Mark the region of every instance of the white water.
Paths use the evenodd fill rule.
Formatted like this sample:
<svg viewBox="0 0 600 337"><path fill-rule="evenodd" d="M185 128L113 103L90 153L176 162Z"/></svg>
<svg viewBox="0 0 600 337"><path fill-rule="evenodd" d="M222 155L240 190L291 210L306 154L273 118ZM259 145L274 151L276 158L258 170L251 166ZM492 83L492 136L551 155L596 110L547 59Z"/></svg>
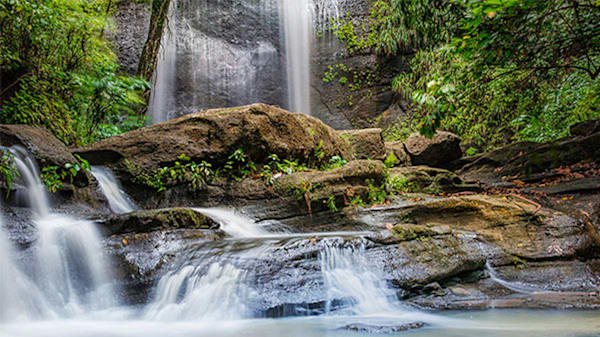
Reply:
<svg viewBox="0 0 600 337"><path fill-rule="evenodd" d="M118 181L112 172L108 168L97 166L93 166L91 172L98 182L103 193L107 199L110 207L113 212L119 214L131 212L138 208L122 189Z"/></svg>
<svg viewBox="0 0 600 337"><path fill-rule="evenodd" d="M284 38L286 61L289 110L293 112L299 112L307 114L311 114L310 91L310 75L311 49L314 33L313 29L314 21L314 4L312 0L281 0L281 17L284 34Z"/></svg>
<svg viewBox="0 0 600 337"><path fill-rule="evenodd" d="M220 229L224 231L232 237L260 237L268 235L267 231L255 222L231 209L223 208L193 208L197 211L212 219L216 222L220 224Z"/></svg>
<svg viewBox="0 0 600 337"><path fill-rule="evenodd" d="M212 263L207 269L200 267L186 266L176 273L172 273L162 278L157 287L155 299L146 311L145 318L152 320L185 321L213 320L231 320L249 317L249 312L245 305L251 292L243 282L247 273L229 264Z"/></svg>
<svg viewBox="0 0 600 337"><path fill-rule="evenodd" d="M44 186L41 181L35 160L22 148L11 148L15 158L15 164L27 188L27 194L30 207L36 212L33 222L38 232L38 239L35 245L35 264L32 269L36 271L36 276L32 281L43 294L37 294L35 300L39 305L42 317L70 317L92 311L107 308L115 303L116 297L112 287L112 274L104 258L100 245L100 236L92 222L60 214L50 212L50 207Z"/></svg>
<svg viewBox="0 0 600 337"><path fill-rule="evenodd" d="M505 280L498 276L494 268L486 261L486 268L492 280L508 289L518 293L527 294L541 293L548 292L546 290L534 287L530 285L524 284L520 282L513 282Z"/></svg>
<svg viewBox="0 0 600 337"><path fill-rule="evenodd" d="M49 203L44 184L42 182L38 175L39 170L35 160L31 158L25 149L19 146L15 146L9 149L13 155L15 164L21 177L28 188L27 194L30 207L40 216L48 214L49 210Z"/></svg>
<svg viewBox="0 0 600 337"><path fill-rule="evenodd" d="M350 297L356 302L352 308L353 313L360 315L390 313L399 310L392 305L388 297L394 296L393 292L389 290L381 279L373 270L369 262L365 257L363 251L364 247L349 247L341 248L334 245L328 245L319 255L322 271L326 286L328 290L330 300Z"/></svg>
<svg viewBox="0 0 600 337"><path fill-rule="evenodd" d="M176 111L176 101L175 103L177 60L177 39L178 35L176 23L176 16L177 0L171 0L167 17L168 24L161 40L161 44L158 57L157 65L154 73L153 88L150 99L148 113L152 118L154 123L160 123L171 119Z"/></svg>

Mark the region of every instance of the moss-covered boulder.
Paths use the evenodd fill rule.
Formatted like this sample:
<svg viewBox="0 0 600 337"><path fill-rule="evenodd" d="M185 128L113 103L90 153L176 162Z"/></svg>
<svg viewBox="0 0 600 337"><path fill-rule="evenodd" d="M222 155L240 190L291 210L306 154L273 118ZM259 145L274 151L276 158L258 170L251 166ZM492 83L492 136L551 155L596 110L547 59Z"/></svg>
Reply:
<svg viewBox="0 0 600 337"><path fill-rule="evenodd" d="M234 152L241 150L247 159L258 165L267 161L269 155L274 154L283 159L295 160L312 167L328 162L331 157L336 155L349 160L353 154L347 143L332 129L317 119L307 115L292 113L273 106L262 104L255 104L246 106L232 108L214 109L191 114L162 123L112 137L74 151L94 164L110 165L118 176L123 180L130 180L139 172L131 172L139 170L147 172L166 166L173 166L179 159L182 154L189 157L191 161L199 163L205 161L212 164L213 169L222 168Z"/></svg>
<svg viewBox="0 0 600 337"><path fill-rule="evenodd" d="M170 229L215 229L219 227L213 220L194 210L189 208L166 208L168 209L145 210L135 211L130 213L114 215L100 221L99 222L101 230L107 235L117 235L129 233L146 233L159 230Z"/></svg>
<svg viewBox="0 0 600 337"><path fill-rule="evenodd" d="M415 193L447 193L470 189L476 189L475 186L465 184L462 179L452 172L442 169L423 166L411 166L407 167L396 167L389 170L390 180L392 186L396 191Z"/></svg>
<svg viewBox="0 0 600 337"><path fill-rule="evenodd" d="M355 159L361 159L384 160L386 155L385 147L381 129L375 128L368 129L345 130L338 131L339 135L350 143Z"/></svg>
<svg viewBox="0 0 600 337"><path fill-rule="evenodd" d="M274 181L274 190L282 196L295 197L301 204L305 204L309 211L319 210L327 208L336 209L348 205L354 200L360 199L367 202L369 198L369 194L378 189L385 183L386 169L381 161L367 160L357 160L330 171L317 171L301 172L280 177Z"/></svg>

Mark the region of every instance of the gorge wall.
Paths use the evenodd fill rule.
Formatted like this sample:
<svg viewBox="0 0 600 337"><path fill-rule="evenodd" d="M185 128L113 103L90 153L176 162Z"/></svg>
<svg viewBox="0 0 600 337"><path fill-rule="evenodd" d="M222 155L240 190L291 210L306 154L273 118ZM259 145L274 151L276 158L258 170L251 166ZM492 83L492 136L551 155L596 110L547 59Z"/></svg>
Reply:
<svg viewBox="0 0 600 337"><path fill-rule="evenodd" d="M205 0L201 1L179 0L173 2L168 18L167 30L164 35L149 110L161 110L162 116L153 118L157 122L204 109L236 106L258 102L276 105L289 109L285 35L282 28L283 10L287 0ZM319 0L314 3L313 37L310 48L310 113L335 128L346 129L373 125L381 114L395 104L395 96L391 89L392 77L406 67L402 58L387 58L376 55L369 50L351 53L331 30L330 19L343 24L352 23L360 35L363 23L368 23L370 1L366 0ZM130 73L134 72L147 34L151 7L131 0L120 1L116 18L115 46L122 69Z"/></svg>

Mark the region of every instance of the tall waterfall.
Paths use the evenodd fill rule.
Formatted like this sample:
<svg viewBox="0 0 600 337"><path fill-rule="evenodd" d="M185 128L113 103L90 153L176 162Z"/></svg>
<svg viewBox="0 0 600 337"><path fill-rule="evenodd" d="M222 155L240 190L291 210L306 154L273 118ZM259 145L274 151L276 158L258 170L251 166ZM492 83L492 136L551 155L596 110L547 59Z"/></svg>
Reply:
<svg viewBox="0 0 600 337"><path fill-rule="evenodd" d="M24 149L12 147L11 151L14 156L14 161L26 187L30 206L36 212L33 222L38 232L38 238L35 251L35 276L32 281L44 292L35 300L41 303L46 303L51 310L44 312L44 316L52 316L56 315L70 317L74 315L95 310L106 308L114 304L116 297L113 290L110 270L104 258L100 245L100 237L93 222L51 212L49 202L34 159Z"/></svg>
<svg viewBox="0 0 600 337"><path fill-rule="evenodd" d="M99 166L93 166L91 172L97 180L103 193L108 200L111 210L115 213L126 213L134 211L137 207L128 195L122 190L118 181L112 172L108 168Z"/></svg>
<svg viewBox="0 0 600 337"><path fill-rule="evenodd" d="M314 35L313 30L315 8L312 0L281 0L281 12L284 34L287 74L288 102L288 108L294 112L311 113L310 92L310 74L311 52L312 40Z"/></svg>

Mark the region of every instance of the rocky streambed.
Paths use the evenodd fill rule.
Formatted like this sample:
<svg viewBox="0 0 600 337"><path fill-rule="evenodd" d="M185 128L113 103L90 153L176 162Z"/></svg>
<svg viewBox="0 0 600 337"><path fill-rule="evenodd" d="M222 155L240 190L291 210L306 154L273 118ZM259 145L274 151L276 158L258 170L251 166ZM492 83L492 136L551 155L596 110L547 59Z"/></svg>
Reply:
<svg viewBox="0 0 600 337"><path fill-rule="evenodd" d="M102 236L102 250L109 258L123 304L146 307L144 317L163 318L177 312L181 317L278 317L316 315L334 312L361 314L399 310L520 308L597 309L600 303L599 286L598 232L600 203L597 169L599 131L593 128L552 144L519 144L475 157L462 157L458 137L444 132L429 140L413 134L405 143L384 143L379 129L336 132L314 118L259 104L249 106L205 111L100 141L85 148L68 149L44 130L21 126L0 126L2 146L23 146L42 168L83 161L110 168L140 210L119 214L113 213L95 178L83 169L55 190L53 203L60 211L94 221ZM20 258L25 262L35 254L38 229L31 222L32 215L19 195L25 188L20 182L2 188L13 191L2 207L9 238L18 249ZM348 322L348 329L362 332L370 326ZM200 310L204 303L211 303L212 296L220 296L217 305ZM423 327L418 321L410 321L406 329ZM389 327L384 331L395 332L403 330Z"/></svg>

